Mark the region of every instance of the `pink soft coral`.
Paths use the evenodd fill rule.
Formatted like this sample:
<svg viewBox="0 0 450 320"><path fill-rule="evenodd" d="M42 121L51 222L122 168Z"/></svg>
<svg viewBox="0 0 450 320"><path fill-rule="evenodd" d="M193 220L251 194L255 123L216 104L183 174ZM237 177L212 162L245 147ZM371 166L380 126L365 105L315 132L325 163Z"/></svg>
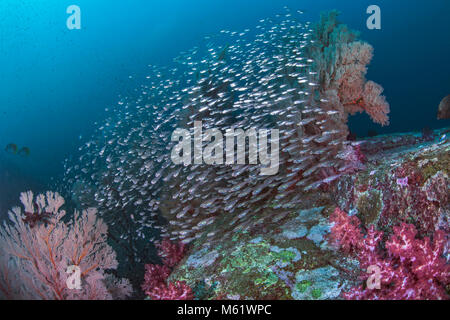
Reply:
<svg viewBox="0 0 450 320"><path fill-rule="evenodd" d="M176 281L178 282L172 283L172 282L167 285L163 284L155 287L150 291L147 292L150 299L155 300L194 300L194 295L192 289L184 282Z"/></svg>
<svg viewBox="0 0 450 320"><path fill-rule="evenodd" d="M359 227L360 223L359 219L355 217L350 217L343 211L337 208L330 218L334 225L331 230L331 239L332 243L339 246L344 253L353 255L359 260L361 269L365 270L372 266L377 266L380 271L381 289L368 289L363 285L353 288L348 292L344 293L344 297L348 299L387 299L391 300L406 299L449 299L445 289L450 280L450 267L442 256L446 240L445 234L441 230L436 231L432 240L427 237L421 239L417 238L417 231L414 225L404 223L399 226L394 227L394 233L384 244L385 250L382 242L383 232L377 231L372 224L364 235ZM369 278L369 274L363 273L361 278L364 282Z"/></svg>
<svg viewBox="0 0 450 320"><path fill-rule="evenodd" d="M167 239L165 239L156 245L159 250L158 251L159 256L162 258L164 264L169 267L173 267L179 263L183 258L185 254L186 249L186 245L183 243L179 243L173 242Z"/></svg>
<svg viewBox="0 0 450 320"><path fill-rule="evenodd" d="M336 208L329 220L334 224L331 230L330 238L332 243L333 244L347 254L355 253L355 251L358 247L358 245L362 238L362 235L359 228L360 222L357 217L350 217L343 211L338 208Z"/></svg>
<svg viewBox="0 0 450 320"><path fill-rule="evenodd" d="M163 261L164 265L158 265L150 264L146 265L146 270L144 282L141 287L148 297L153 300L192 300L194 297L192 290L185 282L167 282L173 268L183 259L186 249L185 244L173 242L167 239L165 239L156 245L158 249L158 253Z"/></svg>
<svg viewBox="0 0 450 320"><path fill-rule="evenodd" d="M145 267L146 271L144 278L144 282L141 287L143 291L147 293L151 291L156 287L161 285L165 285L165 283L169 276L170 276L171 270L168 266L164 265L147 264Z"/></svg>

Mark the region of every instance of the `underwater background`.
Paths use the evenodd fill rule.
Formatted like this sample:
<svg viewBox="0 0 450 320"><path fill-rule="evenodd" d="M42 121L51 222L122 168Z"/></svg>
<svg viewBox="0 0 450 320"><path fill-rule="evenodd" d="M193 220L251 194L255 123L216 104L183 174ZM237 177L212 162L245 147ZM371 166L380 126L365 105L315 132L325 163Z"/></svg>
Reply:
<svg viewBox="0 0 450 320"><path fill-rule="evenodd" d="M164 131L164 110L148 110L139 106L147 80L159 72L158 66L172 68L181 52L189 52L181 58L188 58L193 47L208 47L207 39L227 30L240 32L249 28L251 36L261 19L285 14L286 7L293 11L302 10L302 21L318 22L321 12L335 9L340 12L339 21L360 32L360 38L374 47L374 56L368 68L367 78L381 84L390 107L389 126L378 125L384 121L365 108L363 98L342 105L349 108L361 106L367 112L349 117L348 128L353 138L414 131L419 135L398 138L394 135L374 138L372 147L354 145L341 151L346 157L341 172L335 175L333 158L326 169L305 162L303 155L297 159L299 166L291 172L290 161L284 163L288 170L256 188L258 181L231 182L230 197L242 188L256 195L264 189L278 184L280 194L293 194L283 179L297 179L296 172L304 164L299 184L322 186L320 197L329 184L344 173L367 171L377 182L381 181L375 173L397 165L394 152L390 154L383 167L383 156L377 157L377 147L388 149L399 144L437 143L424 151L432 160L439 159L439 168L446 172L448 165L445 154L446 132L428 130L449 127L449 120L436 120L439 102L450 93L450 51L448 15L450 4L447 0L381 1L280 1L136 1L28 1L0 0L0 220L5 216L8 209L18 204L20 191L32 190L36 193L51 190L65 192L67 207L91 205L94 198L101 214L111 211L110 220L102 216L115 235L120 234L120 223L114 226L116 218L127 219L131 216L130 227L143 242L130 244L136 254L145 251L158 236L153 228L148 235L144 229L163 223L153 215L156 210L165 211L162 216L180 229L176 231L181 238L190 233L192 218L180 223L186 212L205 210L231 210L242 197L213 199L213 193L224 193L218 188L201 198L207 202L199 204L190 196L197 188L183 182L178 191L178 173L170 166L168 175L161 179L161 174L169 165L160 169L147 166L148 152L159 163L165 164L162 146L168 138L160 136L160 141L152 140ZM286 219L285 213L275 211L283 205L275 203L260 205L252 201L238 217L254 214L252 203L260 210L274 214L269 224ZM222 43L221 53L210 61L225 64L234 59L245 61L245 55L233 48L228 52L229 44ZM66 8L73 3L81 8L81 30L68 30ZM368 30L366 8L374 3L381 8L381 30ZM390 173L397 192L415 177L404 167L401 172ZM434 207L416 208L432 216L433 222L425 221L420 232L431 232L436 223L435 201L420 199ZM318 205L321 201L298 194L292 199L283 201ZM162 85L162 101L175 99L185 106L184 95L163 97L173 92ZM213 97L216 91L227 90L221 82L217 87L202 87L204 97ZM257 107L247 106L244 110L259 120L267 115ZM138 257L139 273L135 264L126 265L133 273L143 275L145 258ZM424 176L439 187L445 178L427 172ZM312 229L321 234L324 222L316 216L306 224L317 223ZM130 120L130 127L118 125L117 129L103 129L111 123L109 116L118 124ZM305 172L319 172L320 184L314 184ZM418 199L412 180L406 199ZM364 153L370 158L370 164L380 166L376 171L362 165L366 160ZM355 184L362 195L368 187L359 178ZM143 128L158 122L158 129L142 135ZM161 194L163 205L157 209L152 197ZM409 220L415 217L409 210L415 206L408 203L404 213ZM383 199L380 211L390 212L387 199ZM346 213L337 210L333 218L345 220ZM180 120L176 110L167 113L171 120ZM292 141L287 141L290 151L302 148ZM328 128L326 134L335 135L343 128ZM445 192L439 195L444 207L448 200ZM262 192L261 198L274 196L270 190ZM345 193L343 178L337 191ZM425 144L412 151L420 155ZM317 156L329 151L317 147ZM114 248L122 259L125 255L120 248ZM380 110L387 105L381 100L377 100ZM267 223L263 215L255 225ZM280 127L290 127L289 121L282 121ZM229 180L219 173L216 181ZM122 234L118 243L127 240L128 235ZM283 32L277 29L277 40L281 40ZM279 113L282 108L281 103L272 110ZM150 213L157 223L148 223ZM130 138L134 132L139 132L139 138ZM207 168L201 176L210 178ZM204 227L213 219L198 223ZM194 177L193 173L186 177L189 182ZM306 106L305 113L315 111ZM328 110L330 116L336 114L334 110ZM170 242L160 245L171 248ZM113 165L110 159L120 159ZM134 285L143 279L136 277ZM359 53L364 57L364 47Z"/></svg>

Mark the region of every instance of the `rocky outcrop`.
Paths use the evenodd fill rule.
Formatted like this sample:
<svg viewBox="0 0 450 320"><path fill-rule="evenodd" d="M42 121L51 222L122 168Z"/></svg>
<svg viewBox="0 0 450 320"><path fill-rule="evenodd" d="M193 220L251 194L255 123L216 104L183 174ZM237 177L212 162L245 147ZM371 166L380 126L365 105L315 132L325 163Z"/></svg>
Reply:
<svg viewBox="0 0 450 320"><path fill-rule="evenodd" d="M303 200L287 213L266 212L266 218L255 216L255 227L235 230L233 236L214 243L207 241L206 235L192 243L188 254L171 275L172 280L185 281L192 287L198 287L199 283L210 289L204 299L341 299L343 292L358 283L359 266L357 261L343 255L330 245L328 237L330 230L329 216L337 206L356 216L367 226L374 224L388 235L392 232L392 227L402 222L413 223L421 236L430 235L437 229L444 230L449 236L449 193L450 141L441 134L446 130L434 131L435 139L426 143L416 133L378 137L359 143L367 156L366 169L352 175L345 176L325 190L304 195ZM211 225L208 232L220 233L227 229L232 217L226 216ZM449 257L448 246L445 255Z"/></svg>

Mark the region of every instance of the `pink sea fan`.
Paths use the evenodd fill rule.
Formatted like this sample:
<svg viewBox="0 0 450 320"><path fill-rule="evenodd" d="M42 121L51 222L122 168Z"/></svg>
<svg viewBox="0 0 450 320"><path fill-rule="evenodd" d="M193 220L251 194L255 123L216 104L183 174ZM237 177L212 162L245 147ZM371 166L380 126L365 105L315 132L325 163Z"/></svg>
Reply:
<svg viewBox="0 0 450 320"><path fill-rule="evenodd" d="M353 105L357 108L355 111L361 111L356 104L350 104L349 102L359 99L363 95L363 91L365 80L365 75L367 71L367 66L370 62L373 56L373 47L367 43L357 41L347 44L338 43L337 48L336 67L335 84L339 90L339 94L342 100L343 104L349 108ZM353 110L348 109L349 113L354 113Z"/></svg>
<svg viewBox="0 0 450 320"><path fill-rule="evenodd" d="M62 221L66 211L60 209L65 201L59 194L50 192L34 197L32 192L21 193L21 199L26 212L32 212L37 207L40 212L45 212L51 215L50 219L31 227L24 218L24 212L18 207L12 209L9 213L10 223L5 222L0 231L0 296L10 299L44 299L48 300L93 299L104 299L123 298L131 293L131 287L127 280L113 279L103 271L110 269L116 269L118 265L115 252L107 243L107 227L103 220L97 218L95 209L88 209L81 213L75 212L73 219L66 223ZM81 290L70 289L66 282L69 276L66 272L69 266L75 266L79 268L81 281ZM116 293L120 295L114 297Z"/></svg>
<svg viewBox="0 0 450 320"><path fill-rule="evenodd" d="M364 86L364 90L362 95L364 100L364 109L374 122L378 123L384 126L389 124L389 120L388 115L390 111L390 107L386 99L382 94L384 89L378 84L372 81L368 81Z"/></svg>
<svg viewBox="0 0 450 320"><path fill-rule="evenodd" d="M336 10L322 15L320 22L314 27L314 34L315 42L311 49L312 56L317 70L318 78L320 85L320 97L326 98L330 90L336 90L339 98L339 103L343 106L335 108L338 110L344 108L346 114L353 114L364 111L371 117L373 121L382 125L387 125L389 122L388 114L390 111L389 105L386 101L385 97L381 95L383 91L382 87L372 81L366 81L367 68L373 57L373 47L368 43L361 41L357 41L358 33L348 29L346 25L339 23L337 19L338 13ZM345 124L347 120L346 115L344 121Z"/></svg>

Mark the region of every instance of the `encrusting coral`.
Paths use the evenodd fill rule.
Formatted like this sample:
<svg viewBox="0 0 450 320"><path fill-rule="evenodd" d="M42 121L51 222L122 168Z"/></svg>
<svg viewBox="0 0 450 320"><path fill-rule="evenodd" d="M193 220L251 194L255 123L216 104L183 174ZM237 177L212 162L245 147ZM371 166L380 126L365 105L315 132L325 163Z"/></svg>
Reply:
<svg viewBox="0 0 450 320"><path fill-rule="evenodd" d="M131 294L131 287L126 279L117 279L107 271L117 268L116 254L107 243L107 226L102 220L97 218L95 209L87 209L81 213L75 212L72 219L67 222L62 221L67 213L61 209L65 200L57 193L48 192L44 195L40 194L35 197L31 191L26 193L22 193L20 199L24 207L24 213L20 207L13 208L9 213L9 223L5 222L0 229L0 297L8 299L82 300L111 299L123 299ZM70 266L79 268L80 284L79 288L69 288L67 282L69 277L68 270ZM33 224L29 223L30 214L36 210L47 213L47 219L33 219Z"/></svg>

